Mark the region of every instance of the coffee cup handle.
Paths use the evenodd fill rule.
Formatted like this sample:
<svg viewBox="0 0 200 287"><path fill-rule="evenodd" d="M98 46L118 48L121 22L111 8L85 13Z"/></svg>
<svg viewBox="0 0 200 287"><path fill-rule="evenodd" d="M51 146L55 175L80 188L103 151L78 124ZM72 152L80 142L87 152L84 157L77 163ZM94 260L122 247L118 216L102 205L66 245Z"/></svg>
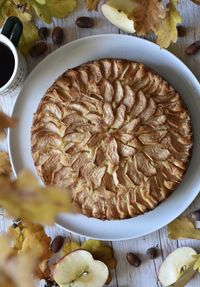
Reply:
<svg viewBox="0 0 200 287"><path fill-rule="evenodd" d="M4 25L1 33L8 38L9 38L12 43L17 47L19 43L23 30L23 25L22 23L17 17L13 16L7 19Z"/></svg>

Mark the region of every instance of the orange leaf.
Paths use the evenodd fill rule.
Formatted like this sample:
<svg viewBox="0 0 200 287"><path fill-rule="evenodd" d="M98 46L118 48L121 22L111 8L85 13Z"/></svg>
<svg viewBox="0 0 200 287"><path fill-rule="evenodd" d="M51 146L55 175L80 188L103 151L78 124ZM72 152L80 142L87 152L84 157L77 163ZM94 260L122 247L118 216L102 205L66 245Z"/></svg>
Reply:
<svg viewBox="0 0 200 287"><path fill-rule="evenodd" d="M164 19L165 15L165 9L161 1L157 0L138 0L136 1L135 1L137 5L129 15L129 18L133 19L135 28L138 35L145 35L151 31L156 33L158 30L160 26L162 19Z"/></svg>

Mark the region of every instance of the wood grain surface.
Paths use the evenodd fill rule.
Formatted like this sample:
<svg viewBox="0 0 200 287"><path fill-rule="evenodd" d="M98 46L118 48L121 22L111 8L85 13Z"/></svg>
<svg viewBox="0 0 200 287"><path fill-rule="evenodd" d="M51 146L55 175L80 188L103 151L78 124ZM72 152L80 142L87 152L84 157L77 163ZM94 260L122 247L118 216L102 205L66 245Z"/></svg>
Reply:
<svg viewBox="0 0 200 287"><path fill-rule="evenodd" d="M166 228L164 228L147 236L132 240L116 242L107 242L112 245L118 262L117 268L113 272L113 280L109 286L114 287L161 287L161 284L158 282L157 275L160 265L165 257L173 250L181 246L189 246L193 247L200 253L200 245L198 240L184 240L172 241L168 240L166 233ZM107 22L100 12L87 12L83 0L78 0L78 9L66 19L60 20L54 19L53 23L47 26L51 28L55 26L62 26L65 32L65 43L90 35L108 33L123 33ZM186 47L195 41L200 39L200 7L187 0L181 0L180 9L183 16L183 23L187 28L187 35L179 39L177 43L170 46L169 50L184 62L193 72L200 81L200 53L194 56L186 56L185 51ZM14 92L16 93L6 96L0 96L0 106L6 113L10 114L14 102L19 91ZM75 23L76 17L88 15L95 19L95 27L88 29L78 28ZM140 254L143 264L138 268L131 267L126 260L126 252L134 252ZM78 241L84 241L85 238L75 236L55 226L47 228L47 232L53 237L59 234L69 236ZM160 250L160 256L154 260L147 260L145 253L148 248L156 245ZM4 232L10 222L3 214L3 210L0 214L0 233ZM200 196L198 196L191 206L187 209L186 214L190 216L192 211L200 207ZM28 66L30 72L43 58L37 60L27 57ZM190 287L196 287L200 286L200 275L196 275L187 286ZM49 53L58 48L52 44L50 37L48 41L49 47ZM7 146L6 139L0 146L0 150L7 150ZM43 26L43 23L37 22L38 27Z"/></svg>

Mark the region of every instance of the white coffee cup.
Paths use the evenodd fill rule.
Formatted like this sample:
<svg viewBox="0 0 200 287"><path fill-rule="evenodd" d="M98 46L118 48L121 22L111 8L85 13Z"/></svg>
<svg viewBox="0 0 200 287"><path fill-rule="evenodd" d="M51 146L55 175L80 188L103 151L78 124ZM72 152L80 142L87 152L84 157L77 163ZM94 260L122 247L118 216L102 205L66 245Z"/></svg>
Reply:
<svg viewBox="0 0 200 287"><path fill-rule="evenodd" d="M4 59L1 59L0 64L0 95L7 95L15 90L19 87L21 87L26 77L27 73L27 66L26 61L22 54L21 54L17 48L20 39L23 31L23 26L20 20L16 17L9 17L6 21L1 32L0 37L0 52L3 51L3 52L0 56L4 53L8 56L9 54L12 59L12 67L9 61L5 62Z"/></svg>

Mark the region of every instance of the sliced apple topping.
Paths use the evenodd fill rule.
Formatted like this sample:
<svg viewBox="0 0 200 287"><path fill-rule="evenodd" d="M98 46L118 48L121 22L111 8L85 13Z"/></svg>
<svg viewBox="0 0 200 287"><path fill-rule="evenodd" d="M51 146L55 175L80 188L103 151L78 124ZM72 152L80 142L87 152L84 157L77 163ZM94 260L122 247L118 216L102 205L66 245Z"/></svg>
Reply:
<svg viewBox="0 0 200 287"><path fill-rule="evenodd" d="M76 250L67 255L56 264L53 277L57 284L61 287L102 287L106 283L109 273L107 266L103 262L93 259L92 255L88 251L82 250Z"/></svg>

